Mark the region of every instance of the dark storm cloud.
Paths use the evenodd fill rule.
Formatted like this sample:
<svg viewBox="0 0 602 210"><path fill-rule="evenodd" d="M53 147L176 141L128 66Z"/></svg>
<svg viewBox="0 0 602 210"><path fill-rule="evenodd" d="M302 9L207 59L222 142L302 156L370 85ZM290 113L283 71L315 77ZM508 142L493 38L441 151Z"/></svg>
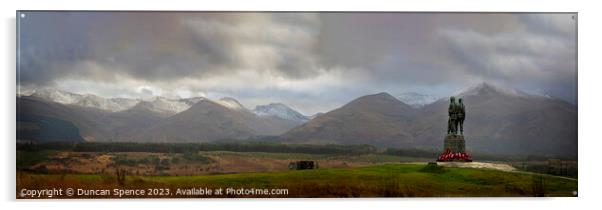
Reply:
<svg viewBox="0 0 602 210"><path fill-rule="evenodd" d="M21 19L21 78L23 83L31 83L46 84L62 77L75 76L87 77L107 75L104 79L113 80L116 73L150 81L170 79L178 79L182 77L201 77L207 74L219 73L223 74L243 68L268 71L277 70L285 76L307 76L303 71L313 71L313 61L307 53L315 29L311 28L317 21L303 15L277 14L271 15L246 13L147 13L64 12L34 12ZM252 61L248 55L255 55L263 60ZM96 65L97 69L88 67ZM95 70L108 71L104 73Z"/></svg>
<svg viewBox="0 0 602 210"><path fill-rule="evenodd" d="M570 14L560 15L517 15L518 20L530 20L522 25L521 30L505 31L490 35L474 30L462 30L450 29L442 31L442 37L447 40L449 49L454 62L465 69L466 74L473 75L484 80L490 80L529 91L559 97L571 102L576 102L576 41L575 24Z"/></svg>
<svg viewBox="0 0 602 210"><path fill-rule="evenodd" d="M177 92L238 96L254 102L269 100L285 102L296 96L316 103L315 108L328 98L344 101L367 93L387 91L393 94L411 91L419 91L442 96L479 81L488 81L537 93L547 94L576 103L576 17L571 14L407 13L218 13L123 12L28 12L26 18L20 18L20 81L23 86L54 86L103 93L108 96L130 92L141 95ZM298 107L311 106L296 99Z"/></svg>
<svg viewBox="0 0 602 210"><path fill-rule="evenodd" d="M434 14L422 13L399 14L379 13L358 13L349 15L329 14L323 15L323 28L319 53L327 64L335 65L360 66L370 73L376 87L386 87L395 83L400 92L406 89L414 89L420 86L454 86L458 88L480 81L487 81L517 88L525 88L529 92L553 95L572 102L576 101L576 58L576 26L571 14L452 14L438 13Z"/></svg>

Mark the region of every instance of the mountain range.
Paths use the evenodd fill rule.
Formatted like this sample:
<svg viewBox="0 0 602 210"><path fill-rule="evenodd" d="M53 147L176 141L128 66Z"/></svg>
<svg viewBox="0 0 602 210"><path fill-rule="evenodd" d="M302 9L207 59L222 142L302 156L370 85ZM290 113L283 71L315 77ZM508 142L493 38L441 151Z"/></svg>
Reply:
<svg viewBox="0 0 602 210"><path fill-rule="evenodd" d="M83 140L90 141L182 142L205 142L223 139L244 139L255 136L270 136L282 134L292 128L305 122L309 119L284 104L278 103L257 106L254 110L247 109L236 100L232 98L224 98L217 100L200 97L181 99L172 99L157 97L148 100L134 99L109 99L89 94L78 94L57 90L45 89L17 97L17 120L19 133L42 127L43 119L64 120L79 128L79 132ZM49 139L38 138L29 140L44 141ZM31 119L38 119L37 123ZM63 136L74 136L71 134Z"/></svg>
<svg viewBox="0 0 602 210"><path fill-rule="evenodd" d="M228 139L248 139L260 136L277 136L283 143L326 144L369 144L382 147L403 147L441 149L446 130L448 98L436 100L425 94L405 94L405 98L384 93L362 96L334 110L309 117L305 116L281 103L273 103L257 106L250 111L233 98L224 98L216 100L201 97L182 99L170 99L158 97L149 100L133 99L108 99L92 95L83 95L55 90L40 90L27 95L18 95L17 102L18 137L27 140L41 141L60 140L159 142L207 142ZM454 95L463 98L466 106L465 134L467 150L500 154L518 154L557 155L577 157L577 106L551 97L528 94L517 90L504 88L481 82ZM43 126L45 122L54 122L55 127ZM48 135L32 135L36 132Z"/></svg>
<svg viewBox="0 0 602 210"><path fill-rule="evenodd" d="M577 107L567 102L546 96L532 95L516 90L503 88L486 83L482 83L466 89L456 95L463 98L466 108L465 133L467 150L499 154L533 154L544 155L549 154L576 157L577 151ZM357 144L364 143L379 146L441 149L443 140L447 129L447 109L450 99L444 98L418 108L413 107L400 101L386 92L358 98L339 108L324 114L284 134L283 139L288 142L297 143L307 142L312 143Z"/></svg>

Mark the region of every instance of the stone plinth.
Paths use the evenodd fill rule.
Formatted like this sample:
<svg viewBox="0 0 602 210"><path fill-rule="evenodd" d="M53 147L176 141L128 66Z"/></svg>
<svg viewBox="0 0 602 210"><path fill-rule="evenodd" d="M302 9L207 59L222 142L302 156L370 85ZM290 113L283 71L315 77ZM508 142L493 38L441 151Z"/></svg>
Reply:
<svg viewBox="0 0 602 210"><path fill-rule="evenodd" d="M450 134L445 137L444 142L444 147L443 151L439 156L437 160L439 162L459 161L464 162L471 162L472 160L470 156L465 151L465 140L463 135L456 135Z"/></svg>
<svg viewBox="0 0 602 210"><path fill-rule="evenodd" d="M451 134L453 135L447 135L444 140L444 150L442 151L448 151L451 153L465 153L465 143L464 136L462 135L455 135Z"/></svg>

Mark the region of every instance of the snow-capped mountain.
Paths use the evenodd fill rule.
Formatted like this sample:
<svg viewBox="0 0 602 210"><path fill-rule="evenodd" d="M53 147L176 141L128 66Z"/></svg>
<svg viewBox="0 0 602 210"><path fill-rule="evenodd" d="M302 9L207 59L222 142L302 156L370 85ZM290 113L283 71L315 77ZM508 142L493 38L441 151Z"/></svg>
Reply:
<svg viewBox="0 0 602 210"><path fill-rule="evenodd" d="M246 110L246 108L236 100L233 98L227 97L214 101L217 103L223 106L233 110Z"/></svg>
<svg viewBox="0 0 602 210"><path fill-rule="evenodd" d="M134 99L118 98L112 98L108 99L104 98L94 95L89 94L85 94L82 99L72 104L88 107L92 107L115 112L118 111L122 111L131 108L141 101Z"/></svg>
<svg viewBox="0 0 602 210"><path fill-rule="evenodd" d="M183 99L170 99L162 97L155 97L155 99L151 101L150 102L151 106L151 110L156 111L154 112L169 113L173 113L173 114L181 112L189 108L193 105L192 101L186 101Z"/></svg>
<svg viewBox="0 0 602 210"><path fill-rule="evenodd" d="M63 104L76 105L87 107L91 107L114 112L121 111L134 107L134 106L141 101L138 99L114 98L109 99L94 95L90 94L80 94L72 93L64 91L52 89L42 89L38 90L31 91L30 96L41 98Z"/></svg>
<svg viewBox="0 0 602 210"><path fill-rule="evenodd" d="M577 157L577 107L563 100L527 94L517 90L513 91L487 84L479 84L459 94L463 99L467 111L464 134L471 140L467 140L467 150L494 154L538 154ZM418 109L412 108L406 104L394 99L390 95L381 93L359 97L339 108L326 113L292 129L283 135L283 139L288 143L311 143L324 144L328 143L343 144L368 144L386 147L409 148L438 148L441 144L441 139L447 129L449 100L448 96Z"/></svg>
<svg viewBox="0 0 602 210"><path fill-rule="evenodd" d="M206 98L200 97L181 99L170 99L163 97L156 97L152 98L147 101L140 99L116 98L106 98L91 94L79 94L53 89L40 89L31 91L28 95L63 104L71 105L75 105L100 109L112 112L117 112L126 110L132 108L142 102L146 102L144 106L153 111L164 113L169 113L174 114L186 110L199 101L206 100Z"/></svg>
<svg viewBox="0 0 602 210"><path fill-rule="evenodd" d="M72 93L64 91L52 89L39 89L41 90L36 90L30 91L30 96L38 97L41 98L59 103L64 104L71 104L76 103L81 100L83 99L83 95L77 94Z"/></svg>
<svg viewBox="0 0 602 210"><path fill-rule="evenodd" d="M309 118L292 109L281 103L275 103L257 106L254 110L249 110L234 98L226 97L216 100L200 97L177 99L172 99L158 96L148 99L107 98L102 97L90 94L79 94L53 89L42 89L38 90L28 91L29 95L22 93L19 96L32 96L55 102L62 104L95 108L112 112L118 112L136 108L140 108L155 112L163 116L171 116L184 111L190 108L194 105L204 100L212 102L234 111L241 111L250 113L259 116L271 116L300 123L306 122Z"/></svg>
<svg viewBox="0 0 602 210"><path fill-rule="evenodd" d="M191 106L199 102L204 100L208 100L207 98L201 97L192 97L194 98L189 98L179 99L179 101L183 102L190 106Z"/></svg>
<svg viewBox="0 0 602 210"><path fill-rule="evenodd" d="M481 82L456 92L452 95L459 97L465 97L486 94L503 94L507 96L517 97L521 98L532 97L548 98L552 98L551 96L547 95L530 94L519 90L500 86L484 82ZM415 108L420 108L435 102L442 98L431 95L413 92L405 92L407 93L398 94L396 98L405 103Z"/></svg>
<svg viewBox="0 0 602 210"><path fill-rule="evenodd" d="M514 89L499 86L491 84L484 82L482 82L475 85L469 87L455 94L459 97L465 97L479 95L493 94L496 93L503 94L508 96L525 98L523 97L542 97L549 98L549 96L543 96L526 93L522 91Z"/></svg>
<svg viewBox="0 0 602 210"><path fill-rule="evenodd" d="M415 108L419 108L432 103L437 100L438 100L438 98L432 95L423 94L414 92L405 92L407 93L398 94L396 98L401 101Z"/></svg>
<svg viewBox="0 0 602 210"><path fill-rule="evenodd" d="M172 99L157 97L145 100L137 99L107 99L60 91L41 90L32 93L35 97L25 96L21 90L17 99L17 114L25 117L17 118L17 122L32 120L39 125L47 123L49 118L69 122L78 129L81 138L88 141L179 142L206 142L224 140L241 140L263 136L280 136L287 143L304 143L369 144L386 147L435 148L441 144L442 133L446 132L449 96L416 109L386 93L361 96L343 106L311 119L282 104L266 104L249 110L232 98L217 100L202 98ZM538 154L577 157L577 106L561 100L544 96L534 95L485 83L481 83L453 95L463 97L467 110L465 133L471 140L467 147L474 151L496 154ZM94 107L109 107L103 102L109 101L129 106L130 100L139 101L133 108L117 112L108 112L65 105L62 103ZM49 138L37 138L42 142ZM38 118L26 118L31 115Z"/></svg>
<svg viewBox="0 0 602 210"><path fill-rule="evenodd" d="M309 120L309 118L281 103L271 103L267 105L259 105L255 107L256 108L251 111L257 115L262 116L273 116L278 117L283 119L292 120L298 122L305 122Z"/></svg>

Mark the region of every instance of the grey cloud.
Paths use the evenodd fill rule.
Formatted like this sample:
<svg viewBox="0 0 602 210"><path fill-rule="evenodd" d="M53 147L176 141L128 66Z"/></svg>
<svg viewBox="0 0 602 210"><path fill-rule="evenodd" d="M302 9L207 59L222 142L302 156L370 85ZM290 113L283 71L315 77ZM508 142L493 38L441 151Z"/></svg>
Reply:
<svg viewBox="0 0 602 210"><path fill-rule="evenodd" d="M140 79L151 81L173 79L184 77L201 77L212 74L225 74L242 69L249 69L267 71L293 78L310 76L315 67L311 52L312 45L317 32L315 26L318 22L314 14L225 13L125 13L48 12L38 14L28 15L26 20L22 20L21 40L22 44L21 83L46 83L71 75L87 77L96 74L89 68L78 68L82 62L94 63L99 68L106 69L106 74L112 74L116 71ZM248 59L250 55L255 56L252 61ZM105 78L111 80L115 78Z"/></svg>
<svg viewBox="0 0 602 210"><path fill-rule="evenodd" d="M576 92L574 87L568 87L567 83L576 83L576 48L574 40L575 30L572 36L557 36L556 31L562 31L566 28L574 27L574 23L568 22L556 26L563 29L553 30L548 28L542 32L529 27L534 22L528 22L524 25L530 30L524 30L500 33L488 35L471 30L442 30L441 34L443 38L448 40L448 46L457 65L462 65L467 74L479 76L484 80L495 80L508 86L527 87L533 91L557 96L572 102L576 102ZM570 15L564 15L565 19L570 20ZM559 91L565 88L569 91ZM559 88L554 86L564 87Z"/></svg>
<svg viewBox="0 0 602 210"><path fill-rule="evenodd" d="M575 103L576 94L560 94L557 88L550 88L554 85L565 87L572 93L574 88L567 87L566 83L572 84L576 75L575 58L576 50L575 23L570 14L504 14L422 13L398 14L392 13L358 13L347 15L334 14L323 15L323 29L325 34L321 35L321 47L319 51L324 62L330 65L343 65L363 68L373 79L373 86L381 88L395 87L392 91L402 92L419 87L432 86L453 86L458 87L479 81L490 81L514 87L526 87L528 92L543 92ZM448 94L452 92L433 91L437 94Z"/></svg>
<svg viewBox="0 0 602 210"><path fill-rule="evenodd" d="M323 104L341 104L362 94L386 91L393 93L419 91L437 95L450 94L467 85L480 81L490 81L562 98L576 103L576 21L571 14L454 13L245 13L211 12L33 12L20 20L21 32L19 39L21 44L20 83L25 86L59 86L92 91L89 87L106 87L103 93L125 93L139 95L140 86L151 86L153 95L178 89L193 92L213 93L257 102L270 100L284 102L291 101L293 107L317 107L306 109L315 111ZM103 85L85 85L93 82Z"/></svg>
<svg viewBox="0 0 602 210"><path fill-rule="evenodd" d="M146 88L142 88L141 91L142 94L146 95L151 96L153 95L153 91Z"/></svg>
<svg viewBox="0 0 602 210"><path fill-rule="evenodd" d="M576 35L575 33L577 17L577 14L571 13L556 13L552 14L526 14L518 15L518 17L525 27L524 29L530 31L551 35L560 36L567 38L573 37Z"/></svg>

